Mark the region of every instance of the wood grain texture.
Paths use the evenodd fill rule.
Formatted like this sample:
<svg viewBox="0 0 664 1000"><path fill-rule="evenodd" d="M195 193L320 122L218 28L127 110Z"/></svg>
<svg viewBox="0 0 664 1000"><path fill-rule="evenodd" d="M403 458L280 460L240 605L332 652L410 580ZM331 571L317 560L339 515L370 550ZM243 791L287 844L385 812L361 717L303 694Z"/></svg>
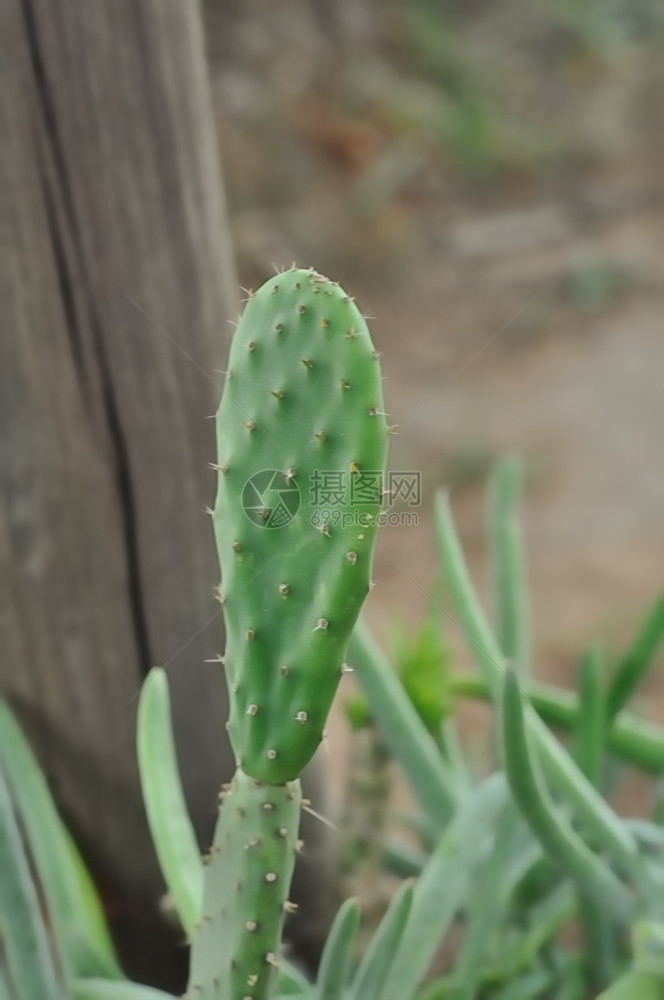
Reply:
<svg viewBox="0 0 664 1000"><path fill-rule="evenodd" d="M197 6L179 0L5 0L0 12L4 53L0 102L0 236L2 248L0 299L0 683L29 730L63 813L111 893L111 905L135 914L154 903L160 882L140 800L134 750L137 692L150 665L168 664L177 733L187 738L181 762L188 799L200 830L210 826L221 768L225 698L219 667L201 662L223 645L221 615L211 596L218 574L210 524L203 511L215 488L207 462L214 457L212 414L219 396L215 373L226 355L230 316L236 312L234 277Z"/></svg>

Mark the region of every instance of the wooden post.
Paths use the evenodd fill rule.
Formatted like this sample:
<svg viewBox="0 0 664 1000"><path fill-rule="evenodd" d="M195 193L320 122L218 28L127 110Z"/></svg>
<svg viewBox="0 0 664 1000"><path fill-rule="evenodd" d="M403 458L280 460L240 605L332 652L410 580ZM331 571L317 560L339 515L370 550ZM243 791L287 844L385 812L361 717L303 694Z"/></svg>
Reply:
<svg viewBox="0 0 664 1000"><path fill-rule="evenodd" d="M0 9L0 36L3 40L0 106L0 684L32 738L64 816L110 896L109 902L136 947L129 963L136 976L173 982L164 956L150 955L145 914L155 913L161 884L140 801L134 748L137 695L145 673L154 664L168 664L177 733L187 732L181 762L189 802L199 830L210 830L221 767L225 697L220 668L202 661L223 647L221 610L211 597L217 570L211 526L203 508L213 497L214 422L205 419L216 407L236 291L197 3L174 0L5 0Z"/></svg>

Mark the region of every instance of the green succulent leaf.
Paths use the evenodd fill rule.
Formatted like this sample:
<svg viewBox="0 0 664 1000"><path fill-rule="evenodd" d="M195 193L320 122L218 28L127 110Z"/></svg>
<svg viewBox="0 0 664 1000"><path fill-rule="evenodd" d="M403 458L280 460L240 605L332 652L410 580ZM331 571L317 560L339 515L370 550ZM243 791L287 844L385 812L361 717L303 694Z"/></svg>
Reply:
<svg viewBox="0 0 664 1000"><path fill-rule="evenodd" d="M527 733L523 694L513 673L508 673L505 680L502 704L501 726L505 768L510 787L521 812L551 859L570 875L580 888L599 903L619 921L629 923L635 914L635 899L603 861L589 849L552 803L539 776Z"/></svg>
<svg viewBox="0 0 664 1000"><path fill-rule="evenodd" d="M316 987L316 1000L343 1000L344 993L349 977L360 919L360 908L356 900L350 898L340 907L331 928L322 954Z"/></svg>
<svg viewBox="0 0 664 1000"><path fill-rule="evenodd" d="M386 1000L394 995L394 989L390 974L390 963L402 940L406 929L413 902L413 884L404 883L393 898L365 953L348 992L348 1000Z"/></svg>
<svg viewBox="0 0 664 1000"><path fill-rule="evenodd" d="M390 664L378 647L361 620L356 626L350 640L347 656L356 673L359 683L371 706L385 743L404 770L423 811L435 828L440 829L445 825L455 810L458 794L453 773L441 756L434 741L427 731Z"/></svg>
<svg viewBox="0 0 664 1000"><path fill-rule="evenodd" d="M430 860L416 884L411 912L403 938L390 966L389 985L383 1000L413 1000L420 985L457 912L469 898L473 874L484 842L494 829L509 800L509 792L502 774L495 774L483 782L461 805L452 822L443 834Z"/></svg>
<svg viewBox="0 0 664 1000"><path fill-rule="evenodd" d="M507 456L496 463L492 471L489 483L487 521L493 602L498 638L503 655L515 668L523 676L530 668L531 654L529 611L523 540L517 513L518 503L525 473L523 462L516 456Z"/></svg>
<svg viewBox="0 0 664 1000"><path fill-rule="evenodd" d="M4 766L11 791L38 875L48 910L50 922L62 964L69 976L102 975L108 978L120 978L121 974L96 890L77 849L57 812L43 774L15 718L6 704L0 702L0 763Z"/></svg>
<svg viewBox="0 0 664 1000"><path fill-rule="evenodd" d="M65 1000L65 991L52 955L38 895L24 850L18 825L2 769L0 769L0 940L9 983L13 985L18 1000Z"/></svg>
<svg viewBox="0 0 664 1000"><path fill-rule="evenodd" d="M187 811L179 774L171 724L169 691L166 673L161 668L153 668L144 681L139 702L137 747L141 785L150 829L162 872L183 927L190 935L201 916L203 895L203 867L196 838Z"/></svg>
<svg viewBox="0 0 664 1000"><path fill-rule="evenodd" d="M525 722L542 767L550 781L572 806L583 823L599 844L611 851L623 867L637 879L640 873L636 843L629 831L617 818L603 798L582 773L529 705ZM472 584L446 495L440 492L436 499L435 515L437 536L442 562L461 626L469 642L470 650L490 690L495 707L500 707L506 663L482 610Z"/></svg>
<svg viewBox="0 0 664 1000"><path fill-rule="evenodd" d="M658 648L664 641L664 595L658 598L646 617L632 645L617 666L607 694L607 725L614 720L626 705L640 684L652 663Z"/></svg>

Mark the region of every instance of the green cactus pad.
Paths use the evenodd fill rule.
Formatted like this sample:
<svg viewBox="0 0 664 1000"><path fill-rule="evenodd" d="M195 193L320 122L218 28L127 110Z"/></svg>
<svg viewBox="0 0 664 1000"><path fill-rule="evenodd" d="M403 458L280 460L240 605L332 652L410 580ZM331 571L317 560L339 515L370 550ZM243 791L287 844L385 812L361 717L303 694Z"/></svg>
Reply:
<svg viewBox="0 0 664 1000"><path fill-rule="evenodd" d="M301 793L299 780L276 787L257 782L239 770L224 798L207 864L202 918L193 934L189 983L186 997L190 1000L264 1000L270 996L276 966L276 953L279 946L296 851L301 804Z"/></svg>
<svg viewBox="0 0 664 1000"><path fill-rule="evenodd" d="M384 411L379 363L365 321L353 302L338 285L311 270L291 270L274 277L249 299L233 340L226 384L217 417L218 485L214 522L221 569L227 640L225 659L231 704L229 734L240 767L252 777L275 784L298 777L322 740L325 722L341 676L348 639L370 586L373 544L382 502L388 431Z"/></svg>

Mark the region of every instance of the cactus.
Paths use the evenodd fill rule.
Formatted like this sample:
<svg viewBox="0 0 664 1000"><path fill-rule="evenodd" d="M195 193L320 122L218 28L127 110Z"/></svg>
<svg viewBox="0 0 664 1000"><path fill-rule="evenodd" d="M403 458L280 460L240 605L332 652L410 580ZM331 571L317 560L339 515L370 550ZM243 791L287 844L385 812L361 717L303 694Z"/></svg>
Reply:
<svg viewBox="0 0 664 1000"><path fill-rule="evenodd" d="M193 935L189 995L204 1000L259 1000L268 996L295 854L300 804L300 775L322 741L326 719L343 672L347 643L370 585L373 544L380 511L388 432L383 406L379 363L363 316L339 286L312 270L291 269L274 277L249 299L233 340L225 388L217 416L218 489L213 518L221 571L227 642L224 660L230 700L229 733L238 768L221 809L206 871L202 919Z"/></svg>

